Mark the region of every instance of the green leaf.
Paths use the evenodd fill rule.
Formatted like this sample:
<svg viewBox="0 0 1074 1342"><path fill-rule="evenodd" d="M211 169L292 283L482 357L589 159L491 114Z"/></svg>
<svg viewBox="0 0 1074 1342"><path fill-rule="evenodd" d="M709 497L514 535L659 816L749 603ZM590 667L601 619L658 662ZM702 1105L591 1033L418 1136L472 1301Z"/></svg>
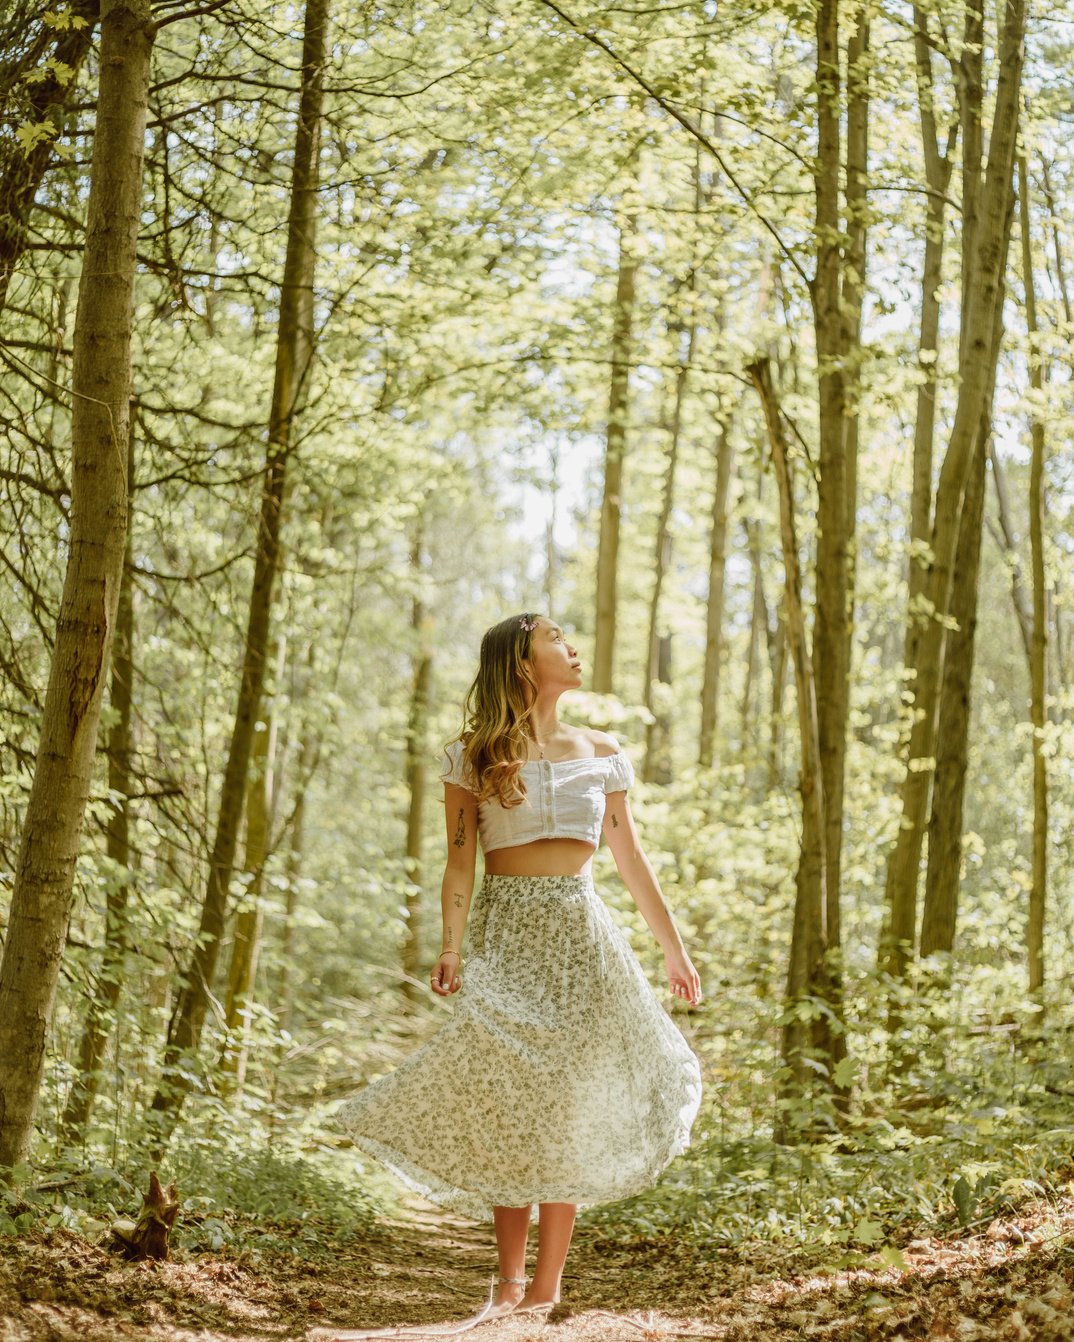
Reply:
<svg viewBox="0 0 1074 1342"><path fill-rule="evenodd" d="M952 1197L961 1222L964 1226L970 1220L975 1200L970 1186L965 1176L960 1174L954 1185L952 1192Z"/></svg>
<svg viewBox="0 0 1074 1342"><path fill-rule="evenodd" d="M854 1226L853 1238L864 1244L875 1244L882 1236L883 1230L881 1222L863 1218Z"/></svg>
<svg viewBox="0 0 1074 1342"><path fill-rule="evenodd" d="M895 1267L901 1270L909 1270L911 1266L906 1260L901 1250L896 1246L885 1245L877 1251L877 1256L886 1267Z"/></svg>
<svg viewBox="0 0 1074 1342"><path fill-rule="evenodd" d="M54 127L48 123L42 123L24 122L15 129L15 138L25 154L29 154L39 142L51 139L55 132Z"/></svg>

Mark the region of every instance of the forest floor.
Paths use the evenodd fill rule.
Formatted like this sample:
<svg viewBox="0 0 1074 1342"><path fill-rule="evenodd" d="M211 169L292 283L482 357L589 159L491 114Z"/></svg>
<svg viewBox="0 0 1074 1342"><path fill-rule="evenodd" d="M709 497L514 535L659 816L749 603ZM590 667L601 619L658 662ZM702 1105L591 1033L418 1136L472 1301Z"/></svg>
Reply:
<svg viewBox="0 0 1074 1342"><path fill-rule="evenodd" d="M1074 1337L1074 1183L1057 1199L1028 1203L1015 1212L949 1237L899 1240L905 1266L825 1268L825 1255L760 1243L705 1248L672 1238L609 1241L580 1224L576 1227L557 1309L546 1322L534 1317L490 1321L464 1334L475 1342L653 1342L689 1337L724 1342L764 1342L768 1339L956 1339L960 1342L1067 1342ZM492 1229L416 1205L405 1221L378 1222L378 1234L323 1262L242 1252L185 1253L160 1263L125 1263L62 1227L0 1240L0 1337L6 1342L96 1342L137 1339L147 1342L342 1342L349 1330L405 1325L429 1325L425 1337L474 1315L486 1297L495 1263ZM537 1236L531 1227L530 1270Z"/></svg>

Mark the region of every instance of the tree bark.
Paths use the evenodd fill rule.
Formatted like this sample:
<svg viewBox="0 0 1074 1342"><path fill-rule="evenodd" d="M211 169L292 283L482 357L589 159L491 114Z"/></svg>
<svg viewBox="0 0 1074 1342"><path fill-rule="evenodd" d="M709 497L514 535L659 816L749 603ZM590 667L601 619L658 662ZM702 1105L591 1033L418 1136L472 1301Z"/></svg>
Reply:
<svg viewBox="0 0 1074 1342"><path fill-rule="evenodd" d="M123 571L127 518L127 445L132 377L130 351L133 290L140 208L150 57L154 34L148 0L101 0L101 66L84 255L75 328L72 389L72 499L68 559L33 778L16 865L8 929L0 969L0 1168L21 1163L29 1149L60 965L68 928L74 872L93 766L104 679L110 656Z"/></svg>
<svg viewBox="0 0 1074 1342"><path fill-rule="evenodd" d="M594 651L593 689L594 693L609 694L614 693L614 655L616 631L617 577L623 467L627 433L632 324L637 268L634 252L637 213L631 208L627 208L620 229L619 264L613 326L608 418L596 580L596 617ZM632 168L629 190L634 188Z"/></svg>
<svg viewBox="0 0 1074 1342"><path fill-rule="evenodd" d="M123 969L127 943L127 910L130 887L125 873L131 864L129 833L131 779L130 768L133 689L133 602L132 509L128 505L124 561L111 657L110 708L116 716L107 736L108 788L115 801L106 826L106 854L113 867L106 894L106 911L101 966L95 978L79 1044L77 1073L59 1124L62 1139L74 1145L83 1134L90 1117L100 1081L100 1068L114 1021L115 1010L123 988ZM128 497L133 493L135 413L129 418L127 463Z"/></svg>
<svg viewBox="0 0 1074 1342"><path fill-rule="evenodd" d="M803 999L811 997L827 1000L827 916L824 807L816 686L805 630L795 519L794 487L789 456L766 358L751 364L747 370L758 392L766 420L779 495L788 639L795 678L801 748L802 841L798 870L790 956L785 992L782 1050L785 1078L778 1083L779 1098L792 1101L816 1076L809 1064L811 1059L828 1060L831 1052L831 1017ZM794 1124L787 1109L780 1110L774 1125L774 1138L781 1143L789 1139Z"/></svg>
<svg viewBox="0 0 1074 1342"><path fill-rule="evenodd" d="M702 263L695 249L690 259L687 279L678 292L686 294L686 316L677 315L670 325L676 355L681 360L675 372L674 396L660 509L654 543L653 583L650 601L647 654L644 675L642 702L653 716L647 724L645 749L641 772L642 780L665 784L672 781L671 722L667 692L655 688L671 683L671 631L661 630L660 605L665 577L671 565L672 541L670 526L685 399L697 341L698 311L698 278ZM695 144L693 171L694 238L701 236L697 226L704 201L700 145ZM682 332L686 329L686 348L682 351Z"/></svg>
<svg viewBox="0 0 1074 1342"><path fill-rule="evenodd" d="M647 651L642 701L653 717L647 725L645 750L641 772L644 781L666 784L671 782L670 725L665 699L653 686L670 683L670 633L660 630L660 604L665 576L671 564L672 541L670 527L685 391L696 342L696 318L690 316L686 355L675 375L674 399L659 512L654 543L653 580L650 599ZM696 292L696 269L691 269L691 290Z"/></svg>
<svg viewBox="0 0 1074 1342"><path fill-rule="evenodd" d="M402 959L404 996L410 1004L424 999L426 989L422 979L422 960L430 951L422 949L423 931L421 916L422 868L422 839L427 779L426 754L425 750L433 666L433 657L430 645L432 622L422 600L416 596L412 605L411 625L413 642L414 666L406 741L406 781L409 800L406 839L406 868L409 885L406 897L407 920ZM412 573L418 578L421 565L421 535L419 530L412 547L411 560Z"/></svg>
<svg viewBox="0 0 1074 1342"><path fill-rule="evenodd" d="M817 597L813 652L824 804L827 914L828 980L825 996L839 1022L843 1017L840 908L845 764L853 636L857 466L862 357L861 326L865 281L868 210L869 28L868 7L858 4L848 48L846 179L846 257L839 262L837 235L830 234L837 254L833 277L825 243L837 203L839 173L838 96L834 96L836 123L824 133L830 145L820 156L821 170L831 174L831 181L818 191L817 231L821 239L815 297L821 296L821 277L832 291L814 307L820 375L820 479L818 500ZM833 1068L847 1055L845 1030L832 1031L830 1062ZM843 371L826 378L822 369L826 358ZM847 1105L849 1090L837 1085L840 1105Z"/></svg>
<svg viewBox="0 0 1074 1342"><path fill-rule="evenodd" d="M1003 552L1009 571L1012 602L1028 666L1032 656L1033 623L1032 598L1027 596L1023 584L1022 567L1013 525L1003 464L995 449L994 441L990 441L989 454L997 505L998 536L993 526L991 530L998 548Z"/></svg>
<svg viewBox="0 0 1074 1342"><path fill-rule="evenodd" d="M712 768L716 759L721 665L723 644L724 598L726 566L728 501L733 470L734 452L731 436L731 420L728 415L718 421L716 427L715 477L710 525L708 589L706 603L706 638L701 701L701 716L698 761L702 768Z"/></svg>
<svg viewBox="0 0 1074 1342"><path fill-rule="evenodd" d="M840 255L839 183L841 166L838 0L821 0L816 18L818 148L815 187L816 273L810 285L817 355L819 464L816 598L811 671L816 699L818 754L821 772L819 819L822 825L825 868L823 938L826 955L816 970L823 977L807 990L836 1006L841 995L839 963L839 893L845 739L849 686L849 526L855 505L848 488L848 412L853 410L851 363L859 364L854 345L863 285L866 123L861 57L867 53L867 25L861 8L852 44L847 115L855 131L853 162L848 144L847 212L854 232L847 250L856 254L859 273L852 278L849 254L845 264ZM824 1059L832 1066L846 1050L842 1031L824 1031ZM818 1022L812 1034L822 1033Z"/></svg>
<svg viewBox="0 0 1074 1342"><path fill-rule="evenodd" d="M1030 663L1033 776L1032 881L1030 892L1027 933L1028 991L1037 1003L1039 1021L1043 1016L1043 990L1045 981L1044 932L1047 897L1048 780L1044 741L1048 687L1047 668L1047 622L1043 541L1045 430L1041 414L1034 412L1031 421L1031 457L1028 508L1030 532L1032 584L1032 635ZM1028 177L1024 155L1019 154L1018 163L1022 245L1022 266L1029 340L1029 381L1041 404L1046 372L1040 356L1031 242Z"/></svg>
<svg viewBox="0 0 1074 1342"><path fill-rule="evenodd" d="M287 640L282 633L278 638L273 699L267 715L260 714L254 733L246 792L246 836L243 859L245 873L250 877L235 917L224 1014L225 1034L220 1057L220 1070L233 1078L235 1089L243 1087L249 1051L250 1023L264 923L263 887L265 865L271 854L271 825L277 797L277 765L280 749L280 698L286 664Z"/></svg>
<svg viewBox="0 0 1074 1342"><path fill-rule="evenodd" d="M979 225L971 225L973 237L963 278L970 286L964 297L965 316L960 337L960 385L955 417L939 480L928 562L922 594L922 619L913 618L907 669L913 681L914 722L911 728L906 775L900 789L901 817L887 867L885 887L886 918L878 955L880 969L901 978L916 945L917 882L933 759L945 627L950 596L950 583L966 484L994 376L988 366L993 344L993 320L1006 257L1004 220L1010 207L1024 42L1025 0L1008 0L1000 50L1000 65L987 170L980 194Z"/></svg>
<svg viewBox="0 0 1074 1342"><path fill-rule="evenodd" d="M956 928L958 892L961 872L964 786L968 757L970 702L977 616L978 575L986 477L987 446L983 439L976 448L963 506L950 610L959 627L947 631L943 669L935 768L928 833L927 864L919 946L920 956L952 951Z"/></svg>
<svg viewBox="0 0 1074 1342"><path fill-rule="evenodd" d="M977 614L979 561L986 489L986 468L992 432L991 413L996 370L1003 331L1003 285L993 320L992 380L962 509L949 610L958 627L947 630L936 746L936 764L930 817L925 893L922 916L920 955L953 950L961 865L965 784L968 765L970 706ZM1011 210L1005 224L1009 244Z"/></svg>
<svg viewBox="0 0 1074 1342"><path fill-rule="evenodd" d="M559 515L559 501L561 489L560 470L562 456L559 444L551 441L548 448L549 476L548 484L550 508L545 540L545 574L543 586L546 611L553 612L557 609L558 595L559 557L556 537Z"/></svg>
<svg viewBox="0 0 1074 1342"><path fill-rule="evenodd" d="M305 12L301 86L274 382L253 579L240 685L198 934L169 1027L162 1078L151 1105L155 1131L150 1136L153 1157L160 1159L191 1085L191 1066L195 1061L224 929L253 732L261 696L269 635L273 587L279 560L281 527L293 418L312 357L312 328L303 328L303 315L309 316L315 257L318 167L329 0L308 0Z"/></svg>
<svg viewBox="0 0 1074 1342"><path fill-rule="evenodd" d="M953 166L953 149L958 127L957 118L949 128L945 154L941 154L935 114L930 42L927 11L914 7L914 47L918 78L918 105L926 178L924 248L922 266L921 307L918 342L918 365L921 377L916 396L910 528L911 542L908 560L908 609L916 610L924 584L931 527L933 451L935 429L940 310L939 288L942 282L947 195ZM912 622L906 625L903 665L910 666L910 634Z"/></svg>
<svg viewBox="0 0 1074 1342"><path fill-rule="evenodd" d="M27 246L29 234L28 220L38 191L52 160L54 139L63 129L63 111L75 88L75 79L92 47L99 9L104 9L99 0L74 0L62 11L69 25L64 28L43 27L25 62L4 67L2 85L8 91L29 72L24 67L32 61L34 74L43 76L26 85L26 116L17 118L29 124L50 124L52 132L36 140L28 152L9 134L0 139L0 313L4 310L12 277ZM8 20L10 25L40 22L41 6L13 8ZM73 72L66 82L60 81L56 67L69 66ZM4 33L0 30L0 51L5 47ZM18 116L15 108L9 106L8 116Z"/></svg>

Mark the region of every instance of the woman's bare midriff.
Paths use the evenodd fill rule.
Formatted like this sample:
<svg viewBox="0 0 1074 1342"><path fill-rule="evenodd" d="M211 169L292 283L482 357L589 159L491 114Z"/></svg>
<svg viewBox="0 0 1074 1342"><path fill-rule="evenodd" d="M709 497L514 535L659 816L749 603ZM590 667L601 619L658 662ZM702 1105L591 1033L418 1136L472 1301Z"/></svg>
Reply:
<svg viewBox="0 0 1074 1342"><path fill-rule="evenodd" d="M594 845L584 840L565 838L547 838L493 850L485 856L484 871L491 875L579 875L586 871L596 850Z"/></svg>

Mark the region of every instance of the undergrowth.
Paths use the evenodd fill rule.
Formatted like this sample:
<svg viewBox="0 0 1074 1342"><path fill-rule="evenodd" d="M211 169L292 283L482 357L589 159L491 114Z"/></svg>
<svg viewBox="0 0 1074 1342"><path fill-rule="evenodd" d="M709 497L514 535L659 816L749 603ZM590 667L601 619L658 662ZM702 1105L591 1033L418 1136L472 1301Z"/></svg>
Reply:
<svg viewBox="0 0 1074 1342"><path fill-rule="evenodd" d="M707 1061L722 1084L709 1083L690 1149L673 1162L655 1188L631 1199L585 1210L579 1219L612 1238L674 1233L711 1246L760 1239L834 1251L833 1263L856 1260L858 1250L886 1253L897 1262L899 1243L924 1234L947 1235L987 1221L1031 1198L1055 1199L1074 1173L1074 1116L1069 1057L1070 1024L1065 1013L1052 1008L1047 1029L1041 1029L1034 1004L993 997L991 1009L975 1008L965 1021L941 984L920 980L901 989L898 1066L891 1063L892 1038L879 1025L887 998L856 999L851 1044L839 1078L855 1082L845 1113L830 1105L823 1085L789 1106L793 1116L813 1131L809 1140L781 1145L772 1140L777 1075L774 1064L762 1094L749 1092L749 1076L733 1074L714 1046Z"/></svg>
<svg viewBox="0 0 1074 1342"><path fill-rule="evenodd" d="M603 1238L624 1240L676 1235L705 1248L762 1240L825 1255L834 1264L868 1254L898 1262L899 1245L922 1234L946 1235L982 1223L1030 1198L1053 1200L1070 1177L1074 1151L1069 1010L1051 1002L1044 1026L1033 1002L1021 1001L1014 974L981 963L954 994L927 968L896 990L865 973L847 985L848 1054L836 1078L851 1087L849 1105L837 1112L826 1097L823 1063L816 1063L820 1085L790 1108L788 1117L809 1127L810 1140L782 1145L772 1140L779 1087L779 1016L759 997L713 1002L695 1016L674 1013L702 1060L706 1086L690 1149L668 1167L655 1188L635 1198L583 1209L578 1220ZM384 1232L384 1218L408 1214L399 1186L375 1161L343 1142L326 1121L340 1099L337 1060L331 1047L322 1052L313 1096L290 1095L286 1109L254 1084L230 1099L202 1095L191 1100L162 1160L153 1165L101 1130L80 1150L68 1149L19 1168L12 1188L0 1184L0 1235L18 1235L58 1224L100 1242L117 1216L136 1219L152 1168L177 1187L181 1210L171 1240L179 1253L284 1253L312 1260ZM356 1073L388 1071L441 1022L432 1012L407 1028L377 1033L338 1026ZM901 1021L897 1035L888 1033L890 993L897 992Z"/></svg>

